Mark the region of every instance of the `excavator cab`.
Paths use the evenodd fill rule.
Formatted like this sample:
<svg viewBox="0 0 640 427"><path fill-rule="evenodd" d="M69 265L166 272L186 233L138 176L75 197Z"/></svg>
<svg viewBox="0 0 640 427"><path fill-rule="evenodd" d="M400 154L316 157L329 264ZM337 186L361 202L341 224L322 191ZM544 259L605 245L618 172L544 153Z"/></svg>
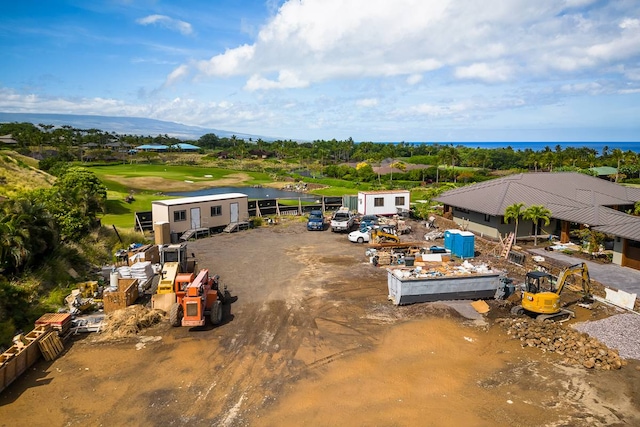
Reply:
<svg viewBox="0 0 640 427"><path fill-rule="evenodd" d="M557 278L548 273L539 271L532 271L527 273L523 287L521 305L513 307L512 314L522 315L525 311L535 315L537 319L544 320L548 319L553 320L561 318L573 317L573 312L562 308L560 304L560 295L567 282L574 281L577 277L581 282L585 301L591 298L590 281L587 265L584 263L579 263L568 267L563 270Z"/></svg>
<svg viewBox="0 0 640 427"><path fill-rule="evenodd" d="M555 277L550 274L546 272L540 271L531 271L526 274L524 286L524 290L529 293L550 292L555 292Z"/></svg>
<svg viewBox="0 0 640 427"><path fill-rule="evenodd" d="M548 273L540 271L531 271L526 274L522 299L522 307L529 312L541 314L551 314L560 311L560 297L556 290L556 282L555 277Z"/></svg>

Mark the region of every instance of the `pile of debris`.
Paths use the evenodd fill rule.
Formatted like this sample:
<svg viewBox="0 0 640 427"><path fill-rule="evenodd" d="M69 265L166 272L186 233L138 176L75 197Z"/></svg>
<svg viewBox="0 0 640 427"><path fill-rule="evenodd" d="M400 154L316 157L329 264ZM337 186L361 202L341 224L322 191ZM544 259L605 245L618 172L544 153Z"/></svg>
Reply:
<svg viewBox="0 0 640 427"><path fill-rule="evenodd" d="M508 334L521 341L522 347L534 347L539 348L543 351L549 351L564 356L563 363L570 365L581 365L587 369L608 370L617 370L627 363L620 357L617 350L609 348L598 340L560 323L537 321L533 319L519 318L515 319L507 318L497 319L497 323L505 327Z"/></svg>
<svg viewBox="0 0 640 427"><path fill-rule="evenodd" d="M487 264L483 264L479 263L475 265L466 260L461 264L449 262L435 263L427 263L431 265L426 267L422 266L417 266L411 269L394 269L393 274L400 279L423 279L435 277L465 276L470 275L492 274L496 272Z"/></svg>
<svg viewBox="0 0 640 427"><path fill-rule="evenodd" d="M141 305L132 305L123 309L117 310L107 315L104 321L106 324L102 329L98 339L100 341L106 341L115 339L131 337L137 335L142 329L147 328L155 324L160 322L163 316L163 312L156 309L149 309Z"/></svg>

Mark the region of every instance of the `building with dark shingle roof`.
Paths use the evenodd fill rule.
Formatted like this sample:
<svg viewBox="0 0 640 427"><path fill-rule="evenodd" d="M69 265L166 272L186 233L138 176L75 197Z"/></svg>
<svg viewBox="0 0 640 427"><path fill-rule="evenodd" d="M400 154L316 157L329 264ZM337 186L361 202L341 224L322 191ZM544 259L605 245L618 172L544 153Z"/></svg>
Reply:
<svg viewBox="0 0 640 427"><path fill-rule="evenodd" d="M14 146L18 144L18 142L13 138L12 134L9 134L5 135L0 135L0 145Z"/></svg>
<svg viewBox="0 0 640 427"><path fill-rule="evenodd" d="M471 185L448 191L435 199L444 205L445 212L451 212L455 221L469 230L491 238L496 238L514 231L514 225L504 222L504 213L508 206L521 202L527 207L533 205L542 205L551 211L551 223L547 226L543 226L540 235L559 235L561 242L569 242L570 231L587 226L614 237L614 254L613 261L618 264L640 269L640 217L630 215L625 212L633 209L635 203L640 201L640 188L628 187L580 173L570 172L550 173L522 173ZM534 223L520 219L517 237L528 236L534 233Z"/></svg>

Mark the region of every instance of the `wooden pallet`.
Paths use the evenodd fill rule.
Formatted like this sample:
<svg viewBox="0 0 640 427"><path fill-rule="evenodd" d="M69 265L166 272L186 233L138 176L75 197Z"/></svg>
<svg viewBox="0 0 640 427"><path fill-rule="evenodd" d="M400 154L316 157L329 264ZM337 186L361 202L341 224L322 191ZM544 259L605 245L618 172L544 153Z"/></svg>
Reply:
<svg viewBox="0 0 640 427"><path fill-rule="evenodd" d="M50 361L55 359L64 350L64 346L57 332L55 331L51 331L44 336L38 341L38 345L43 356L45 360Z"/></svg>

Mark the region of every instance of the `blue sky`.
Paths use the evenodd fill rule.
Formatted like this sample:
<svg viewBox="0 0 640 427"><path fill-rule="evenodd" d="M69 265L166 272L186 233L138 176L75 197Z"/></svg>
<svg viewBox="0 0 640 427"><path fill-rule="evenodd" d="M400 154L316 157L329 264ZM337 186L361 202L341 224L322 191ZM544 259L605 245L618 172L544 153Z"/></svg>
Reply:
<svg viewBox="0 0 640 427"><path fill-rule="evenodd" d="M640 3L636 0L295 0L198 0L178 2L144 0L44 1L28 0L3 3L0 34L3 62L0 72L0 111L143 117L264 136L310 140L352 137L356 141L640 141Z"/></svg>

